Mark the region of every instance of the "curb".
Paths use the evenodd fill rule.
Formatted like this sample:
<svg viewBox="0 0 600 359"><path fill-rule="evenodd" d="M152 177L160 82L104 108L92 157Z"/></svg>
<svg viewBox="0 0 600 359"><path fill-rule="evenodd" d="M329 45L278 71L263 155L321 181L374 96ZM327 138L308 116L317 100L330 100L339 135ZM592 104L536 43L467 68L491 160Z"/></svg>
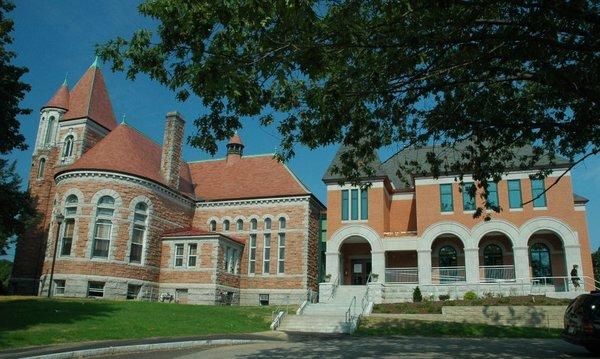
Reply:
<svg viewBox="0 0 600 359"><path fill-rule="evenodd" d="M206 339L204 340L199 340L159 343L132 345L117 346L69 351L35 356L22 357L28 359L37 359L41 358L48 359L59 359L78 358L88 356L95 356L138 352L145 351L172 350L206 346L229 345L234 345L269 342L266 340L240 339Z"/></svg>

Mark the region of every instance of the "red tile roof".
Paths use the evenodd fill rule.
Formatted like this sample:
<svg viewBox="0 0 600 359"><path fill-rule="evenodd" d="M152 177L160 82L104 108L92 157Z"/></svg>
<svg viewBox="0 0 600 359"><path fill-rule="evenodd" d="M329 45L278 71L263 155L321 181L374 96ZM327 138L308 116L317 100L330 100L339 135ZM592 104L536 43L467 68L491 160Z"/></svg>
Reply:
<svg viewBox="0 0 600 359"><path fill-rule="evenodd" d="M66 110L70 109L69 108L69 100L70 96L68 88L66 84L67 83L63 83L55 93L51 99L42 107L42 109L47 108L58 108Z"/></svg>
<svg viewBox="0 0 600 359"><path fill-rule="evenodd" d="M229 162L225 159L194 162L189 163L192 179L196 185L195 194L199 199L210 200L222 200L301 195L305 195L310 193L283 163L279 162L271 154L267 155L242 157L238 160Z"/></svg>
<svg viewBox="0 0 600 359"><path fill-rule="evenodd" d="M59 172L65 172L73 170L106 170L138 176L166 185L160 173L162 150L161 146L135 129L126 124L121 124L112 131L71 165ZM193 197L193 188L187 163L181 161L179 191Z"/></svg>
<svg viewBox="0 0 600 359"><path fill-rule="evenodd" d="M115 129L116 125L115 117L103 76L99 68L94 63L85 73L77 83L70 94L69 105L68 111L61 120L65 121L87 117L109 130Z"/></svg>
<svg viewBox="0 0 600 359"><path fill-rule="evenodd" d="M223 234L218 232L206 231L193 227L188 227L186 228L181 228L165 231L162 236L163 238L186 237L193 237L216 236L223 236L243 245L245 245L245 240L237 237Z"/></svg>

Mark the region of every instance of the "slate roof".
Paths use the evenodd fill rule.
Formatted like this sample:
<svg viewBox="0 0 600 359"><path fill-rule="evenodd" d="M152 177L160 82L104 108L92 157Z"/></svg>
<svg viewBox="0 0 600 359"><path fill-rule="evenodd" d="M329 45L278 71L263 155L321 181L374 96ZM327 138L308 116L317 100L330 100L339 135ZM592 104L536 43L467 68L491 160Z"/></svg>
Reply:
<svg viewBox="0 0 600 359"><path fill-rule="evenodd" d="M574 203L579 203L584 204L588 202L590 201L585 197L579 195L575 193L573 193L573 197Z"/></svg>
<svg viewBox="0 0 600 359"><path fill-rule="evenodd" d="M335 182L344 180L344 177L337 173L334 173L333 168L335 166L341 167L342 162L341 159L342 154L348 150L350 146L344 145L340 146L322 179L325 182ZM384 177L388 175L384 168L383 168L379 157L377 153L374 153L375 159L368 165L375 171L374 175L370 176L372 178L379 178ZM367 176L365 171L361 171L361 175Z"/></svg>
<svg viewBox="0 0 600 359"><path fill-rule="evenodd" d="M185 228L181 228L170 230L163 232L162 237L165 238L188 237L206 237L221 236L229 239L240 244L245 245L245 240L234 236L228 235L218 232L207 231L203 230L193 227L187 227Z"/></svg>
<svg viewBox="0 0 600 359"><path fill-rule="evenodd" d="M69 108L69 100L70 96L68 88L66 82L64 82L55 93L52 97L41 109L48 108L58 108L66 110L70 109Z"/></svg>

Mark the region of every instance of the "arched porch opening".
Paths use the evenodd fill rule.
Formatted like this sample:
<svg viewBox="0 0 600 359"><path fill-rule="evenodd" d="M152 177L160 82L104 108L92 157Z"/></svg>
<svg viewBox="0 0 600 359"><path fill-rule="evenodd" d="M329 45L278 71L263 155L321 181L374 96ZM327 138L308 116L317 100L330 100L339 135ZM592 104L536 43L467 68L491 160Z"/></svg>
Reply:
<svg viewBox="0 0 600 359"><path fill-rule="evenodd" d="M432 259L432 283L449 283L462 282L466 281L465 256L464 245L460 238L449 234L442 234L435 238L432 244L431 261Z"/></svg>
<svg viewBox="0 0 600 359"><path fill-rule="evenodd" d="M339 251L340 255L342 279L341 284L348 285L363 285L367 283L368 278L372 271L372 249L370 243L364 238L360 236L351 236L343 240Z"/></svg>
<svg viewBox="0 0 600 359"><path fill-rule="evenodd" d="M565 251L562 238L551 230L542 229L533 233L528 240L528 246L530 270L531 279L534 284L543 285L553 285L558 291L568 290L570 283L567 277L569 268L566 267Z"/></svg>
<svg viewBox="0 0 600 359"><path fill-rule="evenodd" d="M484 235L479 242L478 248L479 252L479 277L482 282L490 282L509 281L515 279L515 263L513 251L513 245L511 239L503 233L493 231Z"/></svg>

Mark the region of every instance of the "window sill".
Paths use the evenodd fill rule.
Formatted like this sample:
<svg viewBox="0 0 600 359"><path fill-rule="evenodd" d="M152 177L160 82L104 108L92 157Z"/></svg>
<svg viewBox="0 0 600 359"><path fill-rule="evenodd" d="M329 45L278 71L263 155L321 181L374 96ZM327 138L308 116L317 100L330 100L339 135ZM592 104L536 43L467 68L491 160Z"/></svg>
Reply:
<svg viewBox="0 0 600 359"><path fill-rule="evenodd" d="M523 208L509 208L509 212L523 212Z"/></svg>
<svg viewBox="0 0 600 359"><path fill-rule="evenodd" d="M443 215L453 215L454 213L454 211L450 211L452 212L440 212L442 216Z"/></svg>
<svg viewBox="0 0 600 359"><path fill-rule="evenodd" d="M533 207L534 212L535 211L539 211L548 210L548 207Z"/></svg>
<svg viewBox="0 0 600 359"><path fill-rule="evenodd" d="M343 220L340 222L344 224L347 223L368 223L368 219L364 220Z"/></svg>
<svg viewBox="0 0 600 359"><path fill-rule="evenodd" d="M477 211L473 210L464 210L463 213L466 214L473 214ZM444 213L446 212L441 212Z"/></svg>

